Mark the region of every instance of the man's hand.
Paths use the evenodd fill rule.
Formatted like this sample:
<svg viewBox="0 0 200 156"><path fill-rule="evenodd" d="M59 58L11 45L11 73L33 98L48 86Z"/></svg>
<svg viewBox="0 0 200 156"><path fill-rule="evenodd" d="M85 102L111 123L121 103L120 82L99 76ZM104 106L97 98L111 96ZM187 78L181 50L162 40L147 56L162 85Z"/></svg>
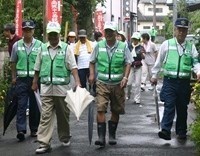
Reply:
<svg viewBox="0 0 200 156"><path fill-rule="evenodd" d="M12 78L12 85L16 85L16 78Z"/></svg>
<svg viewBox="0 0 200 156"><path fill-rule="evenodd" d="M128 78L124 77L123 78L120 84L121 89L122 88L125 88L127 86Z"/></svg>
<svg viewBox="0 0 200 156"><path fill-rule="evenodd" d="M38 86L37 82L33 82L32 85L32 87L31 87L33 91L37 91L38 87Z"/></svg>
<svg viewBox="0 0 200 156"><path fill-rule="evenodd" d="M157 78L151 78L150 82L154 85L157 85Z"/></svg>
<svg viewBox="0 0 200 156"><path fill-rule="evenodd" d="M95 75L94 74L90 74L89 77L89 84L92 85L94 84L95 80Z"/></svg>

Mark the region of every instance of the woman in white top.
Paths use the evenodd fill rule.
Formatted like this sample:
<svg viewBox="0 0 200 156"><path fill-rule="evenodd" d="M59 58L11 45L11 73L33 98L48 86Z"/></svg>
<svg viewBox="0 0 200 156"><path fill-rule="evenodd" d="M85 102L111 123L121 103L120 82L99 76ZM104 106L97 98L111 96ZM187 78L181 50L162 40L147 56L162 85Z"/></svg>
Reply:
<svg viewBox="0 0 200 156"><path fill-rule="evenodd" d="M148 79L149 77L149 81L152 76L151 70L155 63L155 62L157 55L157 49L155 43L151 42L150 37L151 36L147 33L145 33L141 35L144 49L145 49L145 58L142 62L143 66L142 67L142 84L141 88L144 92L144 88L142 87L146 86L147 77ZM153 86L152 85L149 89L149 90L153 90Z"/></svg>

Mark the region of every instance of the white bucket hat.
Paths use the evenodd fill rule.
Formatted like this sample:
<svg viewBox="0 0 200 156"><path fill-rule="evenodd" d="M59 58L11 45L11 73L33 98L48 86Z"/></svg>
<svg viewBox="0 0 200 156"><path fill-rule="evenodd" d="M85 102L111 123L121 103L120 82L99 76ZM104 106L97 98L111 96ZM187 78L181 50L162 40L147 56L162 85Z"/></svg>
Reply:
<svg viewBox="0 0 200 156"><path fill-rule="evenodd" d="M123 31L118 31L118 34L122 35L126 38L125 32Z"/></svg>
<svg viewBox="0 0 200 156"><path fill-rule="evenodd" d="M140 40L141 38L141 34L138 32L134 32L132 36L131 37L132 40L134 38Z"/></svg>

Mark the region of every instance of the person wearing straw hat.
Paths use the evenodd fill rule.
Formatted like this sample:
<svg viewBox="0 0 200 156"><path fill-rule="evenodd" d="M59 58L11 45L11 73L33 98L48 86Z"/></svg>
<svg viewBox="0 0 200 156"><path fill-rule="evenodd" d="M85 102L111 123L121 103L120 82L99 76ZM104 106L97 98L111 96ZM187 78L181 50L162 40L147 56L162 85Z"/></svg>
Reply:
<svg viewBox="0 0 200 156"><path fill-rule="evenodd" d="M97 44L91 56L90 61L90 75L89 80L91 85L96 81L96 93L97 115L97 124L98 140L95 141L95 145L102 147L105 147L106 142L105 138L106 134L106 114L109 103L110 105L111 117L108 122L109 138L109 145L116 145L117 143L116 136L116 132L119 120L119 115L125 113L124 107L125 105L125 95L124 88L126 87L131 66L133 59L129 50L126 43L116 40L117 32L117 24L114 22L106 22L104 28L105 35L105 39L97 43Z"/></svg>
<svg viewBox="0 0 200 156"><path fill-rule="evenodd" d="M197 80L200 81L200 64L198 61L198 53L195 47L195 45L185 40L188 32L189 24L188 19L184 18L178 18L175 22L175 37L170 39L163 42L161 46L154 66L152 69L152 76L151 80L152 84L156 85L159 72L162 67L164 77L163 84L160 95L160 99L164 102L164 112L163 117L161 123L161 129L158 133L159 138L166 140L171 140L171 130L173 123L174 118L177 113L175 131L178 140L186 141L187 137L187 112L191 94L190 80L191 76L192 69L197 75Z"/></svg>
<svg viewBox="0 0 200 156"><path fill-rule="evenodd" d="M67 39L67 43L70 45L74 45L76 42L76 33L74 31L70 31L68 34Z"/></svg>
<svg viewBox="0 0 200 156"><path fill-rule="evenodd" d="M70 133L69 116L70 112L64 100L67 94L67 92L70 88L69 84L70 82L70 73L74 76L76 86L80 86L80 81L78 75L77 67L74 55L72 50L68 46L68 45L60 40L60 34L61 28L59 23L55 22L49 22L47 25L46 30L48 37L48 42L42 45L37 57L34 69L35 70L34 81L33 79L32 89L35 90L38 88L37 83L39 76L41 81L41 95L42 107L41 118L40 123L38 128L37 139L40 145L38 149L36 149L36 154L40 154L52 151L51 150L50 142L54 128L54 118L56 113L57 121L57 128L59 139L62 143L63 146L70 146L70 137L71 139Z"/></svg>

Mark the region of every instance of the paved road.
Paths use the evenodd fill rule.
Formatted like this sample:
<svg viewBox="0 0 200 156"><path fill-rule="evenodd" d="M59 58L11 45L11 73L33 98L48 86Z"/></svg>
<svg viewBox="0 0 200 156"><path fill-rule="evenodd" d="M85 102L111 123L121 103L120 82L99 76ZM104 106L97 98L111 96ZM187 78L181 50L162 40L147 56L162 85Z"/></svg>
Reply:
<svg viewBox="0 0 200 156"><path fill-rule="evenodd" d="M94 132L92 145L89 144L87 133L87 110L82 114L80 121L76 121L75 117L72 113L70 117L71 119L70 123L71 125L71 132L72 138L70 147L62 147L60 142L58 141L56 129L51 142L53 150L49 155L52 156L87 156L123 156L188 156L194 156L198 154L195 152L194 143L188 139L185 143L178 142L174 133L174 128L172 134L172 141L166 141L159 139L157 135L158 129L157 125L152 114L156 113L155 112L155 105L153 100L152 91L146 91L142 93L142 107L133 104L132 100L126 101L126 114L120 117L120 121L117 132L118 144L115 146L106 145L105 149L98 149L94 144L94 142L97 138L96 123L94 123ZM25 142L18 143L16 138L15 121L13 121L7 131L5 136L0 135L0 156L30 156L35 155L35 150L38 146L38 143L36 143L34 138L32 138L27 134ZM162 115L163 106L164 105L160 104L160 111ZM189 114L190 117L189 122L192 122L192 116ZM0 130L2 132L2 127L1 125Z"/></svg>

